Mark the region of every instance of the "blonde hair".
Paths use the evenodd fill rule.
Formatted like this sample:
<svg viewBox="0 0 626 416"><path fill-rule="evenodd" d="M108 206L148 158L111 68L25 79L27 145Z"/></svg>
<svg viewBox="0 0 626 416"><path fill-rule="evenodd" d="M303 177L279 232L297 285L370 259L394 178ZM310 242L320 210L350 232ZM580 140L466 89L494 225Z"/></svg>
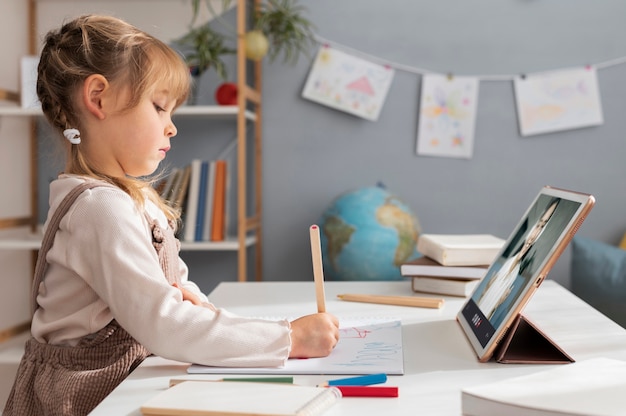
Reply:
<svg viewBox="0 0 626 416"><path fill-rule="evenodd" d="M109 16L85 15L66 23L58 30L51 31L46 35L38 69L37 92L45 117L62 138L64 130L68 128L81 129L81 120L73 98L84 80L91 75L99 74L105 77L111 84L130 88L131 96L126 109L133 109L146 94L150 94L157 82L166 83L170 92L178 105L185 101L189 92L190 78L189 70L182 57L160 40L119 19ZM111 177L95 170L82 152L80 145L72 145L63 138L66 149L66 173L84 175L107 181L119 187L126 192L141 206L147 196L163 209L169 219L178 220L181 214L165 203L153 189L151 180L128 177Z"/></svg>

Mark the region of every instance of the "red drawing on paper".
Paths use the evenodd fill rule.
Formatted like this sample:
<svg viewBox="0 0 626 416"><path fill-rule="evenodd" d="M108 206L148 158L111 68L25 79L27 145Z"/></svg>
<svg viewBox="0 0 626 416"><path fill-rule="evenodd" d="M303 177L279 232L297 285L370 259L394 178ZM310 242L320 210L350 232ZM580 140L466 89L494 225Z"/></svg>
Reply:
<svg viewBox="0 0 626 416"><path fill-rule="evenodd" d="M375 95L375 93L370 82L366 76L364 76L350 83L345 87L349 90L360 92L366 95L373 96Z"/></svg>
<svg viewBox="0 0 626 416"><path fill-rule="evenodd" d="M340 330L342 338L350 338L365 339L372 331L364 328L352 327L350 328L340 328Z"/></svg>

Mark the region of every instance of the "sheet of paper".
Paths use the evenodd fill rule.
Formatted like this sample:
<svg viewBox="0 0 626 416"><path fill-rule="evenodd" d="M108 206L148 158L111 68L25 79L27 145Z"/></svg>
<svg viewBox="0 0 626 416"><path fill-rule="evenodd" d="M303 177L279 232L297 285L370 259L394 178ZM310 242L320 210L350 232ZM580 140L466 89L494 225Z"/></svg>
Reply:
<svg viewBox="0 0 626 416"><path fill-rule="evenodd" d="M336 347L327 358L291 359L283 367L267 368L248 368L212 367L193 364L188 369L188 373L235 374L284 374L341 375L381 373L392 375L404 374L402 339L402 329L400 320L390 321L371 320L367 321L353 320L340 321L340 339Z"/></svg>
<svg viewBox="0 0 626 416"><path fill-rule="evenodd" d="M394 71L391 67L376 64L327 46L322 46L319 50L307 79L302 95L305 98L330 107L373 121L377 120L381 110L394 75Z"/></svg>
<svg viewBox="0 0 626 416"><path fill-rule="evenodd" d="M596 70L592 67L576 69L564 70L533 74L515 78L514 83L520 131L523 136L533 135L569 129L598 125L603 124L603 119Z"/></svg>
<svg viewBox="0 0 626 416"><path fill-rule="evenodd" d="M417 144L417 155L462 158L471 158L473 153L474 130L477 108L479 78L471 77L454 77L437 74L425 74L422 79L421 95Z"/></svg>

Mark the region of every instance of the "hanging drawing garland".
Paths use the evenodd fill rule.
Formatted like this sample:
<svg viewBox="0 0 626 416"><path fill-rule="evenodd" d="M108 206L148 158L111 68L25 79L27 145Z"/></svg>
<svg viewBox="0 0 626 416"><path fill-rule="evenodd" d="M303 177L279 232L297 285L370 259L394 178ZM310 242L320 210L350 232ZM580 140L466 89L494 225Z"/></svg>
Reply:
<svg viewBox="0 0 626 416"><path fill-rule="evenodd" d="M418 155L463 158L472 158L479 83L493 81L513 82L521 136L537 135L557 131L603 124L603 117L596 70L626 63L626 56L582 68L540 72L524 75L490 75L466 77L456 76L452 77L426 70L388 61L337 43L316 35L315 39L321 46L309 74L302 94L304 98L374 121L378 118L393 78L395 69L423 76L420 112L418 116L418 137L416 149Z"/></svg>
<svg viewBox="0 0 626 416"><path fill-rule="evenodd" d="M394 75L394 70L388 66L379 65L326 46L321 46L318 52L308 77L302 94L304 98L373 121L377 120Z"/></svg>

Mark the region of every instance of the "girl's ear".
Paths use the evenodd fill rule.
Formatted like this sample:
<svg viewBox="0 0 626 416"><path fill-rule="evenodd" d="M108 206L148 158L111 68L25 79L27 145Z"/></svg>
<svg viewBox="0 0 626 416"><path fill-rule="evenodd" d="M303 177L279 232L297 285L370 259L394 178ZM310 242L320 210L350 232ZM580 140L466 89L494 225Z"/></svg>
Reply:
<svg viewBox="0 0 626 416"><path fill-rule="evenodd" d="M104 102L104 94L109 88L109 83L105 77L99 74L93 74L86 78L83 84L82 95L82 100L88 112L92 114L101 120L105 118L106 115L103 100Z"/></svg>

